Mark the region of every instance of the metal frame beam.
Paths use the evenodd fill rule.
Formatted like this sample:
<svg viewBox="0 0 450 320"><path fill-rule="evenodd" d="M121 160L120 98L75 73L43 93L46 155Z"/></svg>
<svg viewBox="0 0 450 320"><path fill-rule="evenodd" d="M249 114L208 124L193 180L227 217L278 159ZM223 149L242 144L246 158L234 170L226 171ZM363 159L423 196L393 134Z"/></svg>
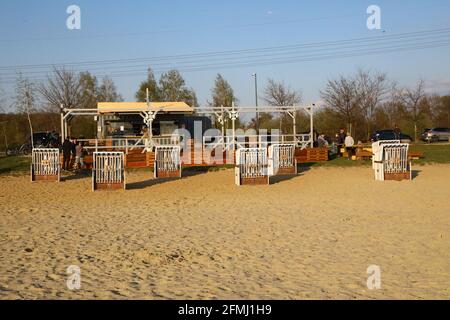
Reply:
<svg viewBox="0 0 450 320"><path fill-rule="evenodd" d="M314 112L315 104L304 106L272 106L250 107L236 107L233 102L231 107L201 107L196 110L196 113L215 115L222 127L222 135L224 138L224 126L225 114L228 114L229 120L230 118L232 122L233 142L235 137L235 122L239 117L240 113L284 113L289 115L293 121L293 128L294 140L296 135L296 112L303 110L310 116L310 136L311 138L310 145L312 149L314 142Z"/></svg>
<svg viewBox="0 0 450 320"><path fill-rule="evenodd" d="M296 111L304 110L310 117L310 135L311 139L310 143L312 148L314 141L314 113L315 103L307 106L268 106L252 107L236 106L233 102L231 107L201 107L195 110L197 114L208 114L216 116L222 128L222 136L225 137L225 131L224 127L225 123L225 114L232 122L233 142L235 137L235 122L239 117L241 113L284 113L289 115L293 120L293 130L294 138L296 135ZM102 114L96 109L73 109L65 108L61 104L61 137L63 142L68 133L68 127L67 122L74 116L101 116ZM138 114L144 119L149 131L149 136L150 148L153 148L152 140L153 134L152 132L153 122L158 114L163 110L162 108L152 112L149 107L149 111L143 111L120 113L123 114Z"/></svg>

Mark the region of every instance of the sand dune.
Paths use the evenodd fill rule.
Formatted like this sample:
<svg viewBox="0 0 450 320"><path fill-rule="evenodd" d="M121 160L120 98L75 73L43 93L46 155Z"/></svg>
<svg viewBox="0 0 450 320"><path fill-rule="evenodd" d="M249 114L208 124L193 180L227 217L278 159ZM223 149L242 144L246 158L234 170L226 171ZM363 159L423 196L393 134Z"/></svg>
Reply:
<svg viewBox="0 0 450 320"><path fill-rule="evenodd" d="M89 177L80 178L72 177L61 183L29 183L29 176L0 176L0 299L108 299L295 299L322 298L327 299L450 298L450 165L421 166L413 182L374 182L370 168L313 168L295 177L279 179L269 186L234 186L233 170L194 174L177 181L154 181L147 172L133 172L128 175L129 190L113 192L90 192L91 182ZM374 264L381 267L382 286L380 290L370 290L366 288L367 267ZM78 265L81 269L81 290L71 291L66 285L68 265Z"/></svg>

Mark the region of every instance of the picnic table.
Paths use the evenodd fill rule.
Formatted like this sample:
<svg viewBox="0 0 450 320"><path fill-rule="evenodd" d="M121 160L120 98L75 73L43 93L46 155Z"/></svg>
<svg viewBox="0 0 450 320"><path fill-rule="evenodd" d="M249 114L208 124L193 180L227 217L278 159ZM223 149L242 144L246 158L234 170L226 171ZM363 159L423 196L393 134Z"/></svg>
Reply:
<svg viewBox="0 0 450 320"><path fill-rule="evenodd" d="M356 145L349 148L353 149L353 154L355 154L356 158L356 160L360 160L371 159L373 155L371 146L367 145L361 144L360 145ZM409 160L414 159L419 159L424 157L424 153L420 151L413 151L409 150L408 153L408 158Z"/></svg>
<svg viewBox="0 0 450 320"><path fill-rule="evenodd" d="M343 147L345 151L344 156L346 155L347 149L351 149L352 150L352 154L356 157L357 160L360 160L366 158L371 158L372 156L372 152L364 149L368 149L372 147L370 145L360 144L356 144L356 145L349 147L347 147L343 146Z"/></svg>

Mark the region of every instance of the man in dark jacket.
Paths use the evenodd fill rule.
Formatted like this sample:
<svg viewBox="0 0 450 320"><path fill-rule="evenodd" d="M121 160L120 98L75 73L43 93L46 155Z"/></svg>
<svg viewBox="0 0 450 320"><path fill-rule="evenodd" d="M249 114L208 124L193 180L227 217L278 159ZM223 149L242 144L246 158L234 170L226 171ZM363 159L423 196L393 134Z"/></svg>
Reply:
<svg viewBox="0 0 450 320"><path fill-rule="evenodd" d="M64 142L62 146L63 158L63 170L68 170L70 169L70 165L71 155L73 148L72 142L70 141L68 137L66 137Z"/></svg>
<svg viewBox="0 0 450 320"><path fill-rule="evenodd" d="M339 133L337 135L336 140L338 151L338 155L339 157L343 155L341 152L341 150L344 146L346 135L346 133L344 129L340 129Z"/></svg>
<svg viewBox="0 0 450 320"><path fill-rule="evenodd" d="M340 129L340 130L338 135L337 144L341 146L344 145L346 136L347 136L345 131L344 129Z"/></svg>
<svg viewBox="0 0 450 320"><path fill-rule="evenodd" d="M70 139L70 140L72 148L71 153L72 153L71 162L69 163L74 164L75 164L76 160L76 150L77 140L74 138Z"/></svg>
<svg viewBox="0 0 450 320"><path fill-rule="evenodd" d="M393 132L394 130L394 135L396 140L400 140L401 131L397 124L395 124L394 127Z"/></svg>

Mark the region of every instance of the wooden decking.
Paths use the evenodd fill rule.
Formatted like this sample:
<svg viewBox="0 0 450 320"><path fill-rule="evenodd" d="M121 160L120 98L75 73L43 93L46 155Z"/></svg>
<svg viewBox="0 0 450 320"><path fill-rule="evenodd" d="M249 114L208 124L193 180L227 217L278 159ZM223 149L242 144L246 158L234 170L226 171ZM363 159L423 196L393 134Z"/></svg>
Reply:
<svg viewBox="0 0 450 320"><path fill-rule="evenodd" d="M203 148L191 148L190 157L185 157L183 153L181 155L182 167L220 166L223 165L235 165L235 154L223 153L221 158L216 156L213 150L209 156ZM154 167L155 156L155 152L145 152L141 149L136 149L128 151L125 158L125 164L126 168L137 168ZM297 148L295 152L295 157L298 163L319 162L328 161L328 148L313 148L303 149ZM92 169L93 161L93 155L86 155L84 158L84 163L87 169ZM125 150L119 150L115 149L114 151L121 151L125 152ZM61 156L61 166L62 164L62 154Z"/></svg>
<svg viewBox="0 0 450 320"><path fill-rule="evenodd" d="M301 150L303 149L297 148L295 151L295 155L297 162L297 163L318 162L328 161L328 148L324 147L322 148L308 148Z"/></svg>

